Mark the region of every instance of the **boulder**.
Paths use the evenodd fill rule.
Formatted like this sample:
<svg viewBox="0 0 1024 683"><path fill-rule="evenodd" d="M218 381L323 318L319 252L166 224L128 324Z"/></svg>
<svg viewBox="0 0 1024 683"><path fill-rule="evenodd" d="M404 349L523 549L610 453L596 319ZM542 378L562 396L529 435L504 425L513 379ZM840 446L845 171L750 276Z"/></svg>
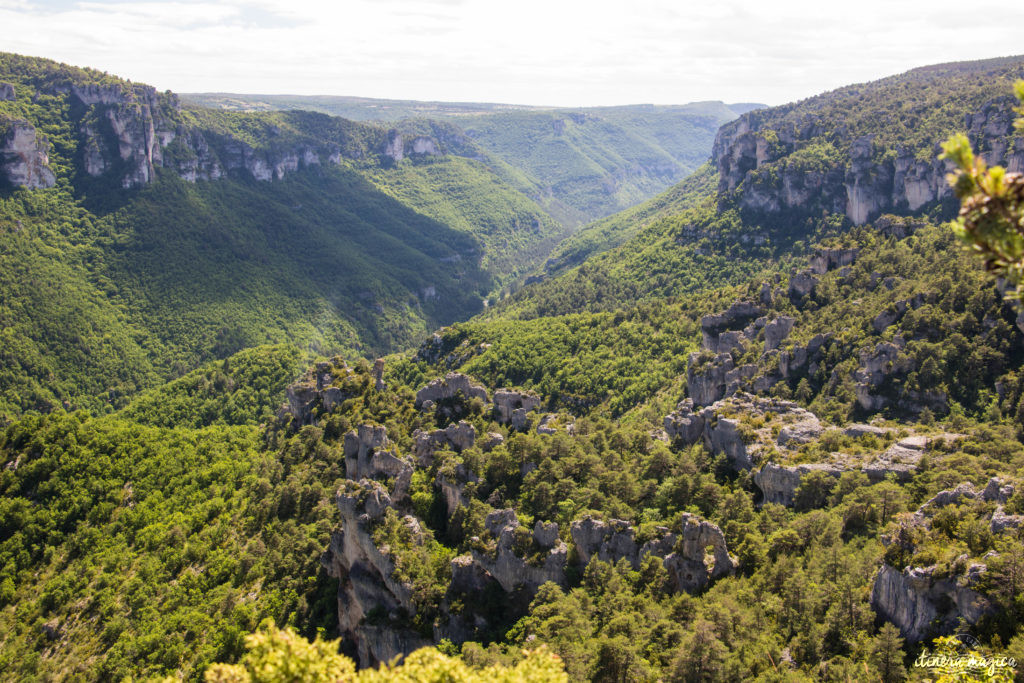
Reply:
<svg viewBox="0 0 1024 683"><path fill-rule="evenodd" d="M16 93L13 84L6 82L0 82L0 101L12 101L16 99Z"/></svg>

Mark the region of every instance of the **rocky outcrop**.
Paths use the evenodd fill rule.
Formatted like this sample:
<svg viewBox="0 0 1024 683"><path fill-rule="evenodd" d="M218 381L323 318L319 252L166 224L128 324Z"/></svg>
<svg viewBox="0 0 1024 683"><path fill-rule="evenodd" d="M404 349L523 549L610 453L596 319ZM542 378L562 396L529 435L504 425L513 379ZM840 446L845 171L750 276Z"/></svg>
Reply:
<svg viewBox="0 0 1024 683"><path fill-rule="evenodd" d="M894 342L879 342L874 348L862 351L860 355L860 365L854 375L857 403L866 411L874 412L882 409L890 404L891 400L880 391L891 377L905 374L913 369L913 362L911 358L901 353L904 346L902 338L897 336Z"/></svg>
<svg viewBox="0 0 1024 683"><path fill-rule="evenodd" d="M434 451L440 448L451 448L458 453L475 445L476 431L472 424L465 421L460 421L449 425L444 429L439 429L428 432L418 429L413 433L414 441L413 453L418 464L424 467L430 467L433 463L433 457Z"/></svg>
<svg viewBox="0 0 1024 683"><path fill-rule="evenodd" d="M788 316L781 316L769 322L764 326L765 340L764 352L766 353L778 348L781 343L788 337L795 324L795 318Z"/></svg>
<svg viewBox="0 0 1024 683"><path fill-rule="evenodd" d="M723 313L703 316L701 320L702 344L704 348L718 354L721 345L719 339L723 332L741 329L748 323L763 315L765 310L758 305L748 301L737 300Z"/></svg>
<svg viewBox="0 0 1024 683"><path fill-rule="evenodd" d="M0 82L0 101L12 101L16 99L16 93L12 83L4 82Z"/></svg>
<svg viewBox="0 0 1024 683"><path fill-rule="evenodd" d="M663 526L657 529L659 536L641 545L637 544L635 531L630 523L620 520L602 521L589 517L573 522L570 530L579 562L583 567L593 558L614 563L624 559L637 569L648 554L661 558L669 574L674 589L678 591L697 592L704 589L716 578L732 573L737 565L728 552L724 536L717 525L690 514L683 513L678 534ZM712 560L708 563L707 548L712 548Z"/></svg>
<svg viewBox="0 0 1024 683"><path fill-rule="evenodd" d="M824 347L831 339L831 335L817 334L804 345L795 345L788 349L781 350L778 359L778 372L781 378L787 379L798 372L805 370L810 374L817 373L818 363L822 360Z"/></svg>
<svg viewBox="0 0 1024 683"><path fill-rule="evenodd" d="M416 393L416 406L424 410L429 409L439 402L456 400L467 401L477 398L487 403L488 398L487 391L481 386L474 384L468 376L460 373L450 372L443 378L435 379Z"/></svg>
<svg viewBox="0 0 1024 683"><path fill-rule="evenodd" d="M336 357L330 361L320 362L300 380L286 388L286 401L278 412L278 418L283 419L290 415L295 426L300 426L314 423L317 411L331 412L334 408L348 398L342 388L335 385L336 380L351 375L352 371L342 359Z"/></svg>
<svg viewBox="0 0 1024 683"><path fill-rule="evenodd" d="M674 411L664 418L663 425L668 436L686 445L702 442L713 453L726 455L730 463L737 471L753 469L763 451L776 448L794 448L819 436L823 428L815 415L792 402L774 398L762 398L744 393L738 394L697 411L691 398L680 402ZM770 427L742 429L739 415L751 420L759 417L764 424L768 417L778 428L778 435L773 437Z"/></svg>
<svg viewBox="0 0 1024 683"><path fill-rule="evenodd" d="M455 514L457 508L468 506L470 498L466 493L466 484L479 482L479 477L464 465L460 463L454 468L454 472L449 474L439 471L435 478L435 482L439 488L445 501L447 514L449 519Z"/></svg>
<svg viewBox="0 0 1024 683"><path fill-rule="evenodd" d="M912 642L918 642L935 633L949 633L956 629L961 620L973 625L993 608L990 601L972 587L984 572L984 565L976 565L966 576L959 579L936 577L936 567L909 567L901 571L883 563L875 577L871 595L871 605L880 616L898 627L903 637Z"/></svg>
<svg viewBox="0 0 1024 683"><path fill-rule="evenodd" d="M528 413L540 405L541 399L536 394L508 389L497 389L494 394L494 407L495 419L500 423L510 425L512 429L519 431L526 430L529 426Z"/></svg>
<svg viewBox="0 0 1024 683"><path fill-rule="evenodd" d="M387 386L383 379L383 376L385 364L385 360L382 358L378 358L375 362L372 371L372 377L374 381L375 390L379 392L386 390Z"/></svg>
<svg viewBox="0 0 1024 683"><path fill-rule="evenodd" d="M344 453L346 465L346 477L351 480L378 479L390 480L395 483L390 494L392 501L401 502L407 498L413 472L413 465L405 458L398 455L393 451L386 450L389 445L385 427L377 425L361 425L356 429L346 434L344 438Z"/></svg>
<svg viewBox="0 0 1024 683"><path fill-rule="evenodd" d="M810 271L804 271L793 274L790 278L788 286L788 296L795 302L799 302L813 292L817 286L818 280Z"/></svg>
<svg viewBox="0 0 1024 683"><path fill-rule="evenodd" d="M533 593L544 583L550 581L566 586L565 568L568 555L568 546L558 538L556 523L552 535L550 525L537 524L533 532L521 527L513 509L492 511L485 519L485 525L495 544L493 554L473 550L473 559L509 593L522 587ZM533 561L523 558L529 552ZM537 552L530 552L534 545Z"/></svg>
<svg viewBox="0 0 1024 683"><path fill-rule="evenodd" d="M818 275L822 275L832 270L853 264L858 256L860 250L857 248L821 248L815 250L809 259L809 265L811 273Z"/></svg>
<svg viewBox="0 0 1024 683"><path fill-rule="evenodd" d="M950 170L948 162L937 160L939 149L931 150L922 159L917 152L898 145L892 150L879 150L872 136L853 137L841 127L830 130L811 112L798 118L785 116L771 120L771 112L754 111L720 127L713 147L712 156L719 172L719 193L738 191L740 207L770 214L798 211L804 213L826 211L845 214L855 225L865 224L884 212L910 214L953 195L945 177ZM1011 171L1024 171L1024 149L1013 141L1013 99L1005 96L988 102L965 118L973 146L989 164L1002 164ZM807 166L796 153L811 143L833 151L833 160ZM829 141L824 143L826 132L831 133Z"/></svg>
<svg viewBox="0 0 1024 683"><path fill-rule="evenodd" d="M398 626L403 617L417 613L412 597L412 587L397 580L394 575L395 566L389 549L377 547L372 537L372 525L382 519L392 502L386 491L378 484L371 482L348 482L336 497L341 520L339 528L332 534L330 544L321 561L328 574L339 580L338 599L339 634L355 648L360 666L365 667L388 661L433 643L410 629ZM409 531L413 543L423 544L426 538L417 520L406 515L402 521ZM386 626L365 623L370 614L382 615L392 622Z"/></svg>
<svg viewBox="0 0 1024 683"><path fill-rule="evenodd" d="M39 189L52 187L56 183L55 175L49 167L49 142L44 138L38 136L35 128L25 121L5 121L0 118L0 175L11 185L28 189Z"/></svg>
<svg viewBox="0 0 1024 683"><path fill-rule="evenodd" d="M805 476L816 471L837 477L845 470L835 465L827 463L820 463L802 464L794 466L782 466L771 463L767 463L754 473L754 482L761 489L765 502L783 505L788 507L793 505L796 492Z"/></svg>

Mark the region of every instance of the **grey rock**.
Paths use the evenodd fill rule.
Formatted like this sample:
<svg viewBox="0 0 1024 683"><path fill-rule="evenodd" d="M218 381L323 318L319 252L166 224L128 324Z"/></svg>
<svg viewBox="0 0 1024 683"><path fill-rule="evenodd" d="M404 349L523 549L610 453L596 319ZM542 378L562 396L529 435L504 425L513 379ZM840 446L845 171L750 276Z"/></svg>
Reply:
<svg viewBox="0 0 1024 683"><path fill-rule="evenodd" d="M484 388L473 383L469 377L460 373L450 372L443 378L434 379L424 387L417 391L415 404L422 408L423 404L428 401L436 402L455 399L461 396L465 400L478 398L485 402L488 400L487 393Z"/></svg>
<svg viewBox="0 0 1024 683"><path fill-rule="evenodd" d="M934 575L934 567L910 568L900 571L883 563L876 575L871 594L871 605L879 615L899 628L902 636L912 642L918 642L933 634L948 634L957 628L961 619L973 625L993 609L991 602L982 594L951 579L937 579ZM980 572L976 567L973 582L977 582Z"/></svg>
<svg viewBox="0 0 1024 683"><path fill-rule="evenodd" d="M814 471L820 471L838 478L844 470L838 466L820 463L804 464L789 467L781 466L771 463L767 463L754 473L754 482L762 491L765 502L789 506L793 505L796 491L805 476Z"/></svg>
<svg viewBox="0 0 1024 683"><path fill-rule="evenodd" d="M788 296L795 301L799 301L813 292L816 287L818 281L809 271L804 271L795 274L790 278L788 288Z"/></svg>
<svg viewBox="0 0 1024 683"><path fill-rule="evenodd" d="M784 341L790 334L796 321L792 316L781 316L780 317L766 324L764 328L765 334L765 353L778 348L782 341Z"/></svg>
<svg viewBox="0 0 1024 683"><path fill-rule="evenodd" d="M553 548L559 539L559 525L555 522L545 523L539 520L535 524L533 535L535 542L542 548L548 549Z"/></svg>
<svg viewBox="0 0 1024 683"><path fill-rule="evenodd" d="M16 93L13 84L6 82L0 82L0 101L12 101L16 99Z"/></svg>
<svg viewBox="0 0 1024 683"><path fill-rule="evenodd" d="M49 167L48 151L50 146L47 140L38 136L34 127L26 121L15 120L9 122L5 132L0 128L0 169L0 175L11 185L28 189L43 189L53 187L56 181L55 175Z"/></svg>
<svg viewBox="0 0 1024 683"><path fill-rule="evenodd" d="M338 624L340 634L356 646L360 666L369 666L401 656L426 645L428 641L409 629L397 625L371 626L364 621L370 612L415 614L416 608L412 598L412 588L396 579L390 549L377 547L372 538L371 525L373 520L379 519L392 504L387 494L378 483L364 481L357 484L350 482L346 488L338 492L336 500L340 514L340 526L332 534L330 544L320 561L328 574L338 579ZM410 530L413 543L424 543L427 537L414 518L407 516L402 521Z"/></svg>
<svg viewBox="0 0 1024 683"><path fill-rule="evenodd" d="M526 429L528 425L527 414L541 404L540 397L530 392L507 389L499 389L494 392L494 409L497 421L502 424L510 425L513 429L518 431Z"/></svg>
<svg viewBox="0 0 1024 683"><path fill-rule="evenodd" d="M851 424L843 429L843 435L858 438L868 435L881 438L888 434L888 429L867 424Z"/></svg>
<svg viewBox="0 0 1024 683"><path fill-rule="evenodd" d="M818 275L824 274L834 269L854 263L859 253L859 249L855 248L825 248L816 250L809 259L809 264L811 272Z"/></svg>

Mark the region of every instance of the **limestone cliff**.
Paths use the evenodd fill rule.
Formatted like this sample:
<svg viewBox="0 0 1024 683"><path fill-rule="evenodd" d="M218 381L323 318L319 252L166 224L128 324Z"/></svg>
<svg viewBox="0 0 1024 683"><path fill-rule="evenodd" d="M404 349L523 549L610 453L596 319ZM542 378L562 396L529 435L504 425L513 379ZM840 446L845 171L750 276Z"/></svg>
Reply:
<svg viewBox="0 0 1024 683"><path fill-rule="evenodd" d="M167 169L188 182L215 180L236 173L264 182L280 179L303 168L342 163L342 158L359 159L374 155L399 161L407 156L431 156L444 154L442 146L429 136L405 134L367 126L355 131L326 117L320 128L305 125L300 117L289 131L269 122L257 122L243 137L206 112L183 110L176 95L144 85L120 82L105 85L59 81L35 84L35 93L63 99L77 137L77 153L73 161L87 176L108 178L124 189L140 187L155 180L158 169ZM53 173L47 168L47 145L26 121L13 126L0 126L9 129L0 145L0 169L11 184L32 189L54 185ZM12 84L0 84L0 100L14 100L18 95Z"/></svg>
<svg viewBox="0 0 1024 683"><path fill-rule="evenodd" d="M910 215L953 196L945 177L950 168L946 162L937 160L939 139L932 141L935 147L915 150L898 143L879 142L873 134L856 135L844 124L836 125L821 111L808 104L799 116L788 107L750 112L720 128L711 154L720 174L719 193L736 193L741 208L769 215L804 214L825 211L846 215L856 226L871 221L885 212ZM961 127L987 162L1002 164L1012 171L1024 171L1024 147L1013 131L1012 97L1006 96L989 100L964 115Z"/></svg>
<svg viewBox="0 0 1024 683"><path fill-rule="evenodd" d="M26 121L17 120L7 121L0 118L0 175L11 185L34 189L53 187L55 183L55 175L49 167L49 143L37 133L34 127Z"/></svg>

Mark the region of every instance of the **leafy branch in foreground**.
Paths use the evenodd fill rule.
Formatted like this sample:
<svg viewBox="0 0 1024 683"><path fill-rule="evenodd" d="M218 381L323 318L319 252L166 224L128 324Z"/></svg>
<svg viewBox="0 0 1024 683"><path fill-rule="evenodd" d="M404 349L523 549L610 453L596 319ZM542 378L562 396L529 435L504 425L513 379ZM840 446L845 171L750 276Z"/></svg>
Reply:
<svg viewBox="0 0 1024 683"><path fill-rule="evenodd" d="M953 228L958 237L984 258L986 269L1004 278L1015 287L1014 297L1020 299L1024 282L1024 174L1008 172L1001 166L988 167L983 159L974 156L968 138L963 133L952 136L944 144L940 159L950 159L956 166L956 170L947 177L961 203L960 215ZM1014 109L1024 116L1024 80L1015 84L1015 94L1023 105ZM1019 131L1024 131L1024 117L1015 120L1014 126Z"/></svg>
<svg viewBox="0 0 1024 683"><path fill-rule="evenodd" d="M338 653L337 641L323 641L318 638L311 643L289 629L282 630L269 626L246 637L248 652L237 665L219 664L209 668L204 679L210 683L288 683L417 681L427 682L468 683L484 682L513 683L529 681L535 683L565 683L568 678L558 657L542 648L528 653L522 661L513 667L496 666L474 670L459 659L450 657L433 648L424 648L411 654L400 664L391 664L378 669L365 669L356 673L354 662Z"/></svg>

